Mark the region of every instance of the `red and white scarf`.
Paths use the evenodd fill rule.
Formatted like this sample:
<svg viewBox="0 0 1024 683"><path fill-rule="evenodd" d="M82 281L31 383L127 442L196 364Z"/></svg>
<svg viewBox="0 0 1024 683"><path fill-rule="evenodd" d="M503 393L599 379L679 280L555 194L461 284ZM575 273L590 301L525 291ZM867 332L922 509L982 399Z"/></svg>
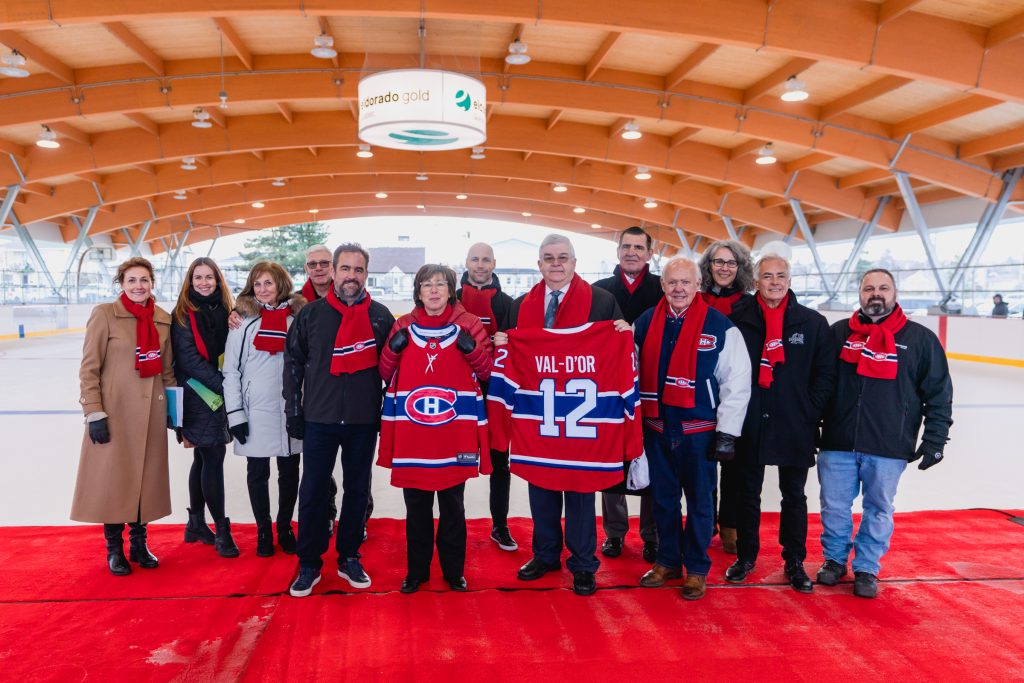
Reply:
<svg viewBox="0 0 1024 683"><path fill-rule="evenodd" d="M892 313L879 323L865 323L860 320L861 310L855 311L849 322L851 332L840 354L841 361L857 364L857 374L878 379L896 379L898 367L898 356L894 336L907 324L907 318L897 303Z"/></svg>
<svg viewBox="0 0 1024 683"><path fill-rule="evenodd" d="M368 313L371 300L369 293L365 291L362 301L348 306L340 300L332 286L325 298L328 304L342 315L342 319L335 339L330 370L331 375L351 374L378 365L378 357L374 334Z"/></svg>
<svg viewBox="0 0 1024 683"><path fill-rule="evenodd" d="M272 355L284 351L287 335L287 320L291 313L289 302L285 302L278 308L261 307L261 322L252 343L256 349L267 352Z"/></svg>
<svg viewBox="0 0 1024 683"><path fill-rule="evenodd" d="M592 301L591 285L574 273L568 289L558 304L554 328L569 328L578 326L588 322ZM524 328L544 328L547 287L543 280L529 290L520 306L517 326Z"/></svg>
<svg viewBox="0 0 1024 683"><path fill-rule="evenodd" d="M155 304L152 298L147 299L146 304L139 304L131 300L126 293L122 292L120 299L126 310L136 318L136 352L135 367L138 371L141 378L156 376L162 372L162 366L159 336L154 321Z"/></svg>
<svg viewBox="0 0 1024 683"><path fill-rule="evenodd" d="M645 264L640 272L630 281L630 277L619 267L619 274L622 282L631 296L636 290L649 272L649 268L648 264Z"/></svg>
<svg viewBox="0 0 1024 683"><path fill-rule="evenodd" d="M461 301L466 310L479 317L488 335L492 337L497 330L497 323L493 310L493 300L498 290L493 287L480 289L467 282L461 289Z"/></svg>
<svg viewBox="0 0 1024 683"><path fill-rule="evenodd" d="M702 331L709 307L701 296L695 295L685 315L680 333L671 355L661 399L665 404L683 408L694 408L695 400L697 355ZM656 307L641 351L640 384L641 407L644 418L659 418L658 401L658 370L665 324L670 312L667 298L663 297Z"/></svg>
<svg viewBox="0 0 1024 683"><path fill-rule="evenodd" d="M310 278L308 279L301 289L301 293L308 302L311 302L321 298L317 292ZM334 285L332 279L329 283L329 289L333 289Z"/></svg>
<svg viewBox="0 0 1024 683"><path fill-rule="evenodd" d="M785 364L785 354L782 340L783 318L789 299L788 291L786 295L777 307L773 308L768 307L760 294L756 294L756 299L761 308L765 320L766 334L760 361L758 380L759 387L766 389L771 387L773 379L773 365Z"/></svg>

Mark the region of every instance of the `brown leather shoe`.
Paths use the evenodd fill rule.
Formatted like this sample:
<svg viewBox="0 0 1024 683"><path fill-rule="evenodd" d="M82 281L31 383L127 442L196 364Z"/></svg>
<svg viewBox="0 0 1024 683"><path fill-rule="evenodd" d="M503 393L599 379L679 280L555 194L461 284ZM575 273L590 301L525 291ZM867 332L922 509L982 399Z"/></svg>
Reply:
<svg viewBox="0 0 1024 683"><path fill-rule="evenodd" d="M698 600L705 596L706 588L706 576L689 574L684 583L682 590L682 597L687 600Z"/></svg>
<svg viewBox="0 0 1024 683"><path fill-rule="evenodd" d="M682 572L681 568L672 569L656 564L642 576L639 582L642 587L659 587L665 584L669 580L678 579L682 578Z"/></svg>
<svg viewBox="0 0 1024 683"><path fill-rule="evenodd" d="M737 530L733 528L722 527L720 531L720 535L722 542L724 552L730 554L737 555Z"/></svg>

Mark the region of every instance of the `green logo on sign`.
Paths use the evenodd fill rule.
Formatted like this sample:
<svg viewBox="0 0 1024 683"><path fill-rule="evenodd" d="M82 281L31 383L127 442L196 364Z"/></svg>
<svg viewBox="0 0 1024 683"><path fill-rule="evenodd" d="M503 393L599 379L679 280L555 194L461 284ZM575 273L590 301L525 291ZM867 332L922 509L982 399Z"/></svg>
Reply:
<svg viewBox="0 0 1024 683"><path fill-rule="evenodd" d="M415 129L389 133L388 136L391 138L412 146L437 146L451 144L457 142L458 137L451 137L449 133L442 131L419 129Z"/></svg>
<svg viewBox="0 0 1024 683"><path fill-rule="evenodd" d="M460 89L455 95L456 102L457 106L461 108L465 111L469 111L472 101L468 93Z"/></svg>

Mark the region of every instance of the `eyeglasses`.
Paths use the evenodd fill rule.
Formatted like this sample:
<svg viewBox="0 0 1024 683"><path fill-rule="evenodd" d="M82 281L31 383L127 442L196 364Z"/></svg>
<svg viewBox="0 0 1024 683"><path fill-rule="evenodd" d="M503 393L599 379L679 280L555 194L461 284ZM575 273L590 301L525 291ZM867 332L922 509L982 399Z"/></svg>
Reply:
<svg viewBox="0 0 1024 683"><path fill-rule="evenodd" d="M716 259L718 258L710 260L712 264L716 267L733 269L737 268L738 264L737 260L732 260Z"/></svg>
<svg viewBox="0 0 1024 683"><path fill-rule="evenodd" d="M326 268L331 265L331 261L327 260L320 260L316 261L309 261L305 263L306 267L310 269L321 268Z"/></svg>
<svg viewBox="0 0 1024 683"><path fill-rule="evenodd" d="M444 289L448 289L448 283L445 281L432 281L430 282L423 282L419 284L420 289L425 290L438 289L436 290Z"/></svg>
<svg viewBox="0 0 1024 683"><path fill-rule="evenodd" d="M552 265L556 263L561 264L565 264L569 262L572 257L566 254L562 254L557 256L546 255L542 258L542 262L546 265Z"/></svg>

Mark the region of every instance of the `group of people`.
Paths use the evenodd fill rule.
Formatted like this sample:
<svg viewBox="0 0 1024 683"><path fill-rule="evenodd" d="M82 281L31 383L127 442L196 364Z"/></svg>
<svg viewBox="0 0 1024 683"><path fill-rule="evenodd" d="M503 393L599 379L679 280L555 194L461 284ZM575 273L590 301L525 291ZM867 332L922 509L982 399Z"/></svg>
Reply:
<svg viewBox="0 0 1024 683"><path fill-rule="evenodd" d="M764 467L777 466L781 499L780 541L786 577L794 590L811 593L814 584L804 569L808 518L805 484L816 463L821 492L823 562L817 583L835 586L852 565L854 594L874 598L880 566L893 531L893 501L901 474L911 461L926 469L941 461L951 422L952 386L943 350L934 334L902 314L892 274L879 268L861 276L859 310L831 326L790 291L790 264L782 253L761 253L755 263L746 245L730 240L713 242L699 260L676 256L651 274L652 239L637 226L620 233L613 276L591 284L577 276L574 247L565 236L548 235L539 248L540 283L515 300L501 290L490 245L472 245L460 283L450 267L427 263L414 276L413 310L397 319L365 290L370 255L357 244L311 247L306 254L306 284L297 293L285 268L269 261L255 264L235 301L216 263L201 257L190 265L172 315L154 305L152 265L138 256L118 267L119 298L95 308L87 325L80 379L86 426L71 518L104 524L109 570L118 576L159 564L146 545L146 523L170 513L164 388L182 387L185 411L176 439L194 450L185 541L211 544L222 557L239 556L224 506L224 459L228 442L247 460L247 485L257 528L256 554L272 556L275 548L269 492L270 458L276 458L278 475L277 546L299 556L291 596L307 596L318 582L335 521L338 574L357 589L372 585L359 554L372 504L370 482L374 451L406 501L407 568L401 591L412 594L428 579L435 544L443 578L454 591L466 590L465 481L489 474L492 539L505 552L518 549L507 524L511 472L527 481L533 528L530 558L517 573L526 582L560 569L564 545L576 593L589 596L597 587L596 495L601 492L605 558L621 555L628 532L627 495L639 494L642 555L652 566L638 581L647 588L683 578L682 597L692 601L704 597L713 535L737 558L725 572L727 582L744 583L757 566ZM342 473L340 515L335 512L336 484L332 476L340 452ZM864 515L854 536L852 505L862 492ZM124 523L129 525L129 557L124 554ZM435 496L440 512L435 539L433 517ZM298 535L291 524L298 503Z"/></svg>

